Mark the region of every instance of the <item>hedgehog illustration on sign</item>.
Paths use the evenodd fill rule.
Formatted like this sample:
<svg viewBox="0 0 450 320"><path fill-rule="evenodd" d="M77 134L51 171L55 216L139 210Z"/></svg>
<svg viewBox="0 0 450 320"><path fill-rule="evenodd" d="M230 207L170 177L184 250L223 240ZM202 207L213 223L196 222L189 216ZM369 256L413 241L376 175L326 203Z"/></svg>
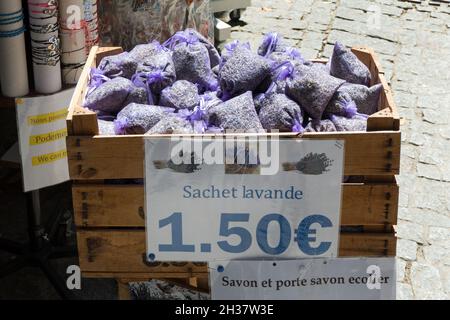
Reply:
<svg viewBox="0 0 450 320"><path fill-rule="evenodd" d="M299 162L293 163L289 162L283 163L283 167L284 171L292 171L296 170L304 174L311 175L319 175L329 171L329 167L332 166L333 160L329 159L325 153L308 153L308 154L298 161Z"/></svg>

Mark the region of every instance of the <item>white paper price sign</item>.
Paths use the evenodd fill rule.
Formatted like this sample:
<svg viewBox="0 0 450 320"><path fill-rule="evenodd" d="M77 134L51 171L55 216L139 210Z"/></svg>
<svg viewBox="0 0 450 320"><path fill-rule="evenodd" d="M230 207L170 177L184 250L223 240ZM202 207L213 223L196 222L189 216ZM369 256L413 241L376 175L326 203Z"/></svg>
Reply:
<svg viewBox="0 0 450 320"><path fill-rule="evenodd" d="M145 138L145 162L147 257L151 261L211 261L217 259L228 259L258 257L332 257L337 256L343 160L343 144L339 141L317 141L248 139L242 138L230 141L219 138L213 140L204 138L180 140Z"/></svg>
<svg viewBox="0 0 450 320"><path fill-rule="evenodd" d="M69 174L67 158L66 139L67 134L66 119L69 104L73 94L74 89L68 89L51 95L23 98L16 99L17 120L19 137L19 142L23 175L24 191L31 191L64 182L69 180Z"/></svg>
<svg viewBox="0 0 450 320"><path fill-rule="evenodd" d="M333 300L354 300L395 299L395 288L396 284L395 271L395 258L320 258L316 259L285 260L281 261L225 261L209 263L212 299L219 300L272 300L277 299L300 300L318 299Z"/></svg>

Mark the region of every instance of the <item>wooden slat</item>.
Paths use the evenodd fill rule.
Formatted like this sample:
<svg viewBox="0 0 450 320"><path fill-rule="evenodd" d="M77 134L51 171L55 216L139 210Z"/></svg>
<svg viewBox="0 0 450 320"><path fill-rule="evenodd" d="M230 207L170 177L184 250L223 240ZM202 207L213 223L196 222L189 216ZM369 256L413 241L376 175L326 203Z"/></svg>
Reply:
<svg viewBox="0 0 450 320"><path fill-rule="evenodd" d="M400 118L392 95L392 91L389 86L385 78L384 72L377 56L373 49L365 47L356 47L351 50L358 58L361 61L368 67L371 73L372 80L370 85L381 83L383 86L383 90L381 93L379 103L378 112L370 116L368 120L368 126L367 131L398 130L400 126Z"/></svg>
<svg viewBox="0 0 450 320"><path fill-rule="evenodd" d="M80 185L74 184L73 189L73 201L75 222L78 227L144 227L145 223L144 207L144 187L140 185ZM341 225L395 225L397 220L398 184L343 184Z"/></svg>
<svg viewBox="0 0 450 320"><path fill-rule="evenodd" d="M142 135L134 136L119 136L115 137L105 136L88 137L84 136L68 136L67 141L70 177L74 180L143 178L143 168L144 156ZM336 139L345 140L345 162L344 175L394 175L399 173L400 153L400 132L383 132L355 133L345 132L343 133L326 133L304 134L302 138L319 140L330 139Z"/></svg>
<svg viewBox="0 0 450 320"><path fill-rule="evenodd" d="M94 66L95 66L99 65L102 59L107 56L115 55L119 54L123 52L123 49L120 47L99 47L96 53L95 65L91 65Z"/></svg>
<svg viewBox="0 0 450 320"><path fill-rule="evenodd" d="M83 100L85 94L89 79L90 69L93 66L95 66L96 54L98 50L98 46L94 46L91 50L86 62L85 66L82 72L78 81L68 109L68 114L66 118L66 122L69 136L77 133L73 129L72 122L74 117L74 113L77 107L81 108Z"/></svg>
<svg viewBox="0 0 450 320"><path fill-rule="evenodd" d="M126 278L135 276L141 278L173 278L202 276L208 272L205 264L197 265L190 263L180 266L169 263L160 263L154 266L148 266L143 261L143 256L145 252L145 230L97 230L93 231L81 230L77 233L80 268L85 275L119 277ZM339 257L356 256L370 257L375 256L395 256L396 246L395 235L391 233L368 234L360 233L342 233L340 239Z"/></svg>

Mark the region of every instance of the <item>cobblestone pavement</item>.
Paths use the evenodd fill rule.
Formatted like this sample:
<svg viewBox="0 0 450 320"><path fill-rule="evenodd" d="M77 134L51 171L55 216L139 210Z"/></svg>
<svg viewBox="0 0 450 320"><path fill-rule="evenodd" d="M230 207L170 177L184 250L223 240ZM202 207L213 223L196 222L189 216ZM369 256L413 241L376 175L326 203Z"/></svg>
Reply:
<svg viewBox="0 0 450 320"><path fill-rule="evenodd" d="M308 0L253 0L252 5L242 14L241 23L232 29L232 39L248 40L255 49L266 31L276 31L282 34L293 44L301 48L302 53L308 58L329 56L334 42L338 40L349 46L363 45L373 47L377 53L395 94L395 99L402 118L402 147L401 174L399 180L401 190L398 229L398 278L397 295L398 299L450 299L450 110L450 4L443 0L438 1L358 0L336 0L332 1Z"/></svg>

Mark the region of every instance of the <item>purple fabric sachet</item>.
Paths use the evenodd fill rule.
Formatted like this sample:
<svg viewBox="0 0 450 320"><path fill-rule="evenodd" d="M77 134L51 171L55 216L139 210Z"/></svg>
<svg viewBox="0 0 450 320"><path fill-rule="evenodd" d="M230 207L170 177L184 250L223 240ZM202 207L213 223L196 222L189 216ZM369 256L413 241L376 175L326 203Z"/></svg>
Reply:
<svg viewBox="0 0 450 320"><path fill-rule="evenodd" d="M252 52L244 46L238 46L233 51L232 55L227 60L219 72L219 80L220 86L226 98L235 96L243 93L247 91L254 91L263 81L265 79L270 76L271 69L268 60Z"/></svg>
<svg viewBox="0 0 450 320"><path fill-rule="evenodd" d="M93 91L87 94L85 101L83 105L85 108L110 114L117 114L123 107L124 103L129 95L135 88L132 82L128 79L122 77L118 77L111 80L105 82L99 86Z"/></svg>
<svg viewBox="0 0 450 320"><path fill-rule="evenodd" d="M317 68L302 65L296 68L296 74L293 79L288 79L286 85L286 95L298 103L312 119L321 119L324 111L329 102L337 90L345 81L331 76Z"/></svg>
<svg viewBox="0 0 450 320"><path fill-rule="evenodd" d="M104 57L99 64L98 69L102 71L104 75L110 78L123 77L129 79L133 76L136 71L137 66L138 62L131 58L129 52L124 52L120 54Z"/></svg>
<svg viewBox="0 0 450 320"><path fill-rule="evenodd" d="M371 75L369 69L358 59L356 55L339 42L336 42L334 48L331 58L330 63L330 74L338 78L343 79L350 83L359 84L369 86L371 79Z"/></svg>
<svg viewBox="0 0 450 320"><path fill-rule="evenodd" d="M270 33L266 33L261 44L258 49L258 54L262 56L267 57L273 53L274 52L283 52L288 47L283 38L281 35L275 32L268 32Z"/></svg>
<svg viewBox="0 0 450 320"><path fill-rule="evenodd" d="M377 112L380 95L383 88L380 83L369 88L363 85L352 84L346 83L339 88L333 97L326 109L324 115L332 114L340 116L345 116L350 118L357 113L371 115Z"/></svg>
<svg viewBox="0 0 450 320"><path fill-rule="evenodd" d="M367 117L363 116L357 115L352 118L348 118L344 117L331 115L330 119L333 123L335 126L337 131L366 131L367 129Z"/></svg>
<svg viewBox="0 0 450 320"><path fill-rule="evenodd" d="M253 132L264 132L264 130L255 109L252 95L250 91L217 105L213 106L206 111L208 116L208 123L212 126L218 127L230 131Z"/></svg>
<svg viewBox="0 0 450 320"><path fill-rule="evenodd" d="M219 65L221 60L221 58L217 50L212 43L196 30L194 29L189 28L185 31L197 37L200 43L201 43L205 46L208 51L209 55L211 68L213 68Z"/></svg>
<svg viewBox="0 0 450 320"><path fill-rule="evenodd" d="M146 88L148 92L149 103L154 103L152 94L159 95L162 90L172 84L176 81L176 70L170 51L155 41L150 44L141 46L149 46L152 48L147 50L151 55L144 57L138 64L135 75L131 78L134 84L140 87ZM129 52L131 56L133 51Z"/></svg>
<svg viewBox="0 0 450 320"><path fill-rule="evenodd" d="M114 122L115 126L115 133L119 135L128 134L144 134L154 126L162 119L172 112L173 112L173 109L156 106L141 104L131 103L124 108L118 113L117 118Z"/></svg>
<svg viewBox="0 0 450 320"><path fill-rule="evenodd" d="M200 98L197 86L185 80L178 80L171 86L164 89L161 93L159 105L173 108L177 109L192 109L200 103Z"/></svg>
<svg viewBox="0 0 450 320"><path fill-rule="evenodd" d="M259 114L259 118L264 129L268 131L271 130L277 130L283 132L290 132L294 130L300 132L304 130L301 126L303 119L301 110L297 103L294 102L283 94L278 94L274 93L269 95L262 99Z"/></svg>
<svg viewBox="0 0 450 320"><path fill-rule="evenodd" d="M115 126L113 121L109 121L98 119L99 135L115 135Z"/></svg>
<svg viewBox="0 0 450 320"><path fill-rule="evenodd" d="M211 64L208 51L204 45L200 42L198 37L188 32L179 31L164 44L168 47L173 50L172 57L175 65L176 75L178 80L186 80L198 85L200 92L217 89L218 84L215 76L211 69Z"/></svg>
<svg viewBox="0 0 450 320"><path fill-rule="evenodd" d="M190 122L182 117L176 116L176 114L172 114L174 115L169 115L160 120L157 124L150 129L146 134L150 135L155 134L190 134L195 132Z"/></svg>
<svg viewBox="0 0 450 320"><path fill-rule="evenodd" d="M305 132L333 132L337 131L336 127L332 121L328 119L323 119L325 120L312 120L307 124L305 128Z"/></svg>

